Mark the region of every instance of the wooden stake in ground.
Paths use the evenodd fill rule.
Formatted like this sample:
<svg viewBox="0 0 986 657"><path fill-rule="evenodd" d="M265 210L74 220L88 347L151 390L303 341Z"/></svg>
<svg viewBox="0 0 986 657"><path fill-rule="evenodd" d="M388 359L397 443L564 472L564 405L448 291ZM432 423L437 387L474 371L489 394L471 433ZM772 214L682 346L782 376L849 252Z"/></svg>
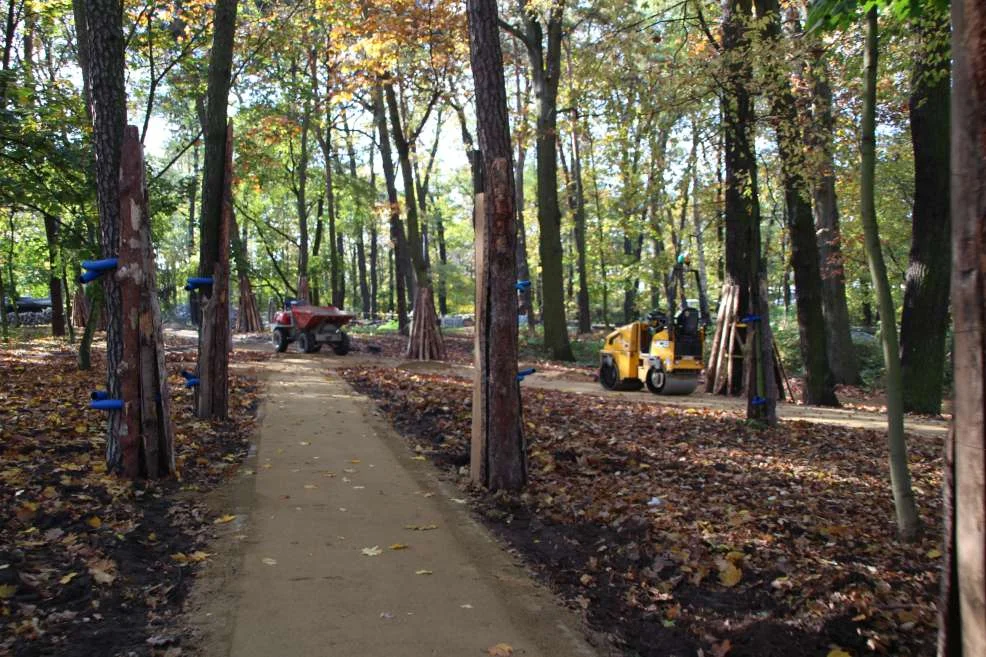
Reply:
<svg viewBox="0 0 986 657"><path fill-rule="evenodd" d="M137 126L128 126L125 131L121 157L120 196L120 243L117 270L108 274L114 276L120 290L123 319L121 365L118 369L123 404L122 421L117 424L121 450L123 474L132 480L141 477L156 478L175 472L175 465L169 392L164 357L163 337L156 281L156 266L151 243L142 151Z"/></svg>
<svg viewBox="0 0 986 657"><path fill-rule="evenodd" d="M504 489L515 490L525 486L527 473L526 448L522 427L520 391L517 376L516 229L515 194L502 57L500 46L496 0L470 0L467 4L472 69L475 86L479 142L483 165L483 193L477 195L476 230L477 254L477 346L476 361L477 377L474 392L471 474L474 481L493 490Z"/></svg>
<svg viewBox="0 0 986 657"><path fill-rule="evenodd" d="M986 7L978 0L955 0L952 4L954 79L952 87L952 139L951 196L953 265L951 285L954 320L955 390L953 427L946 456L945 515L946 526L945 545L946 552L939 632L939 657L971 657L986 654L986 462L986 260L986 74Z"/></svg>
<svg viewBox="0 0 986 657"><path fill-rule="evenodd" d="M223 199L218 236L218 257L213 268L211 289L206 287L202 296L202 321L199 339L199 384L197 390L197 416L204 419L209 418L225 419L228 414L228 353L230 342L229 307L229 231L233 213L232 200L232 162L233 130L231 122L226 129L225 170L222 194Z"/></svg>

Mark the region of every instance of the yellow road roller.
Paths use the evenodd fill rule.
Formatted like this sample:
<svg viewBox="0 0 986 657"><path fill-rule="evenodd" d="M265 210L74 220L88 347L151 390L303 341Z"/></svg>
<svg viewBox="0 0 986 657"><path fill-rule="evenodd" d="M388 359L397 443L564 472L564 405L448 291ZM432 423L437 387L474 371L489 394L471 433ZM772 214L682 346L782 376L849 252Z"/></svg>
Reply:
<svg viewBox="0 0 986 657"><path fill-rule="evenodd" d="M602 386L609 390L639 390L645 385L652 393L668 395L688 395L697 387L699 374L704 366L702 353L705 332L698 309L686 307L678 312L672 322L667 314L656 310L650 313L642 320L619 328L607 335L601 353L599 380Z"/></svg>

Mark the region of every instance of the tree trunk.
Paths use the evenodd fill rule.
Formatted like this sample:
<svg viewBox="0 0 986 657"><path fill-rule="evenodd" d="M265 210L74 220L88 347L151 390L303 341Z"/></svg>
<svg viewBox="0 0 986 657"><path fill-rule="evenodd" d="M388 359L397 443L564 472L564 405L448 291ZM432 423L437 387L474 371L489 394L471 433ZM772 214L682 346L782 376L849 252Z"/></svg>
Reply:
<svg viewBox="0 0 986 657"><path fill-rule="evenodd" d="M84 324L84 330L80 341L78 355L78 367L80 371L87 371L91 369L91 347L94 336L103 316L103 292L101 284L93 287L91 300L88 305L88 310ZM77 301L76 307L81 306Z"/></svg>
<svg viewBox="0 0 986 657"><path fill-rule="evenodd" d="M572 361L574 357L569 340L565 315L561 234L561 215L558 197L557 150L557 99L560 74L563 2L553 5L549 11L546 25L547 43L545 48L543 29L528 5L529 0L518 0L526 31L526 41L533 79L533 85L539 108L536 130L538 220L540 230L539 249L542 271L542 318L545 347L553 360Z"/></svg>
<svg viewBox="0 0 986 657"><path fill-rule="evenodd" d="M583 334L591 333L591 317L590 302L587 277L586 228L585 197L582 172L580 136L579 138L580 118L577 109L573 113L572 148L572 174L574 186L575 209L573 214L576 247L578 278L578 333Z"/></svg>
<svg viewBox="0 0 986 657"><path fill-rule="evenodd" d="M881 319L881 336L886 370L888 431L891 479L897 516L898 531L902 540L909 541L916 537L919 523L909 473L903 423L900 359L893 302L879 238L874 196L875 176L875 138L876 88L878 48L877 25L877 9L873 6L866 14L864 26L864 89L861 131L861 171L860 182L861 204L861 222L864 230L867 259L873 284L877 294Z"/></svg>
<svg viewBox="0 0 986 657"><path fill-rule="evenodd" d="M755 117L749 90L752 80L752 66L749 56L749 40L744 27L752 12L752 0L724 0L722 24L724 65L727 77L722 103L724 135L725 245L726 284L736 290L735 308L740 316L724 319L731 322L723 327L738 330L738 337L746 346L743 380L747 395L747 418L776 425L776 388L773 375L773 354L770 339L768 304L761 294L760 212L757 183L757 168L752 130ZM728 393L739 393L739 376ZM735 321L745 319L742 326L736 326Z"/></svg>
<svg viewBox="0 0 986 657"><path fill-rule="evenodd" d="M97 203L99 213L101 255L105 258L117 257L120 245L120 162L126 116L126 99L124 86L125 42L122 26L122 5L116 0L86 0L85 9L89 40L88 51L90 90L92 101L93 142L96 161ZM104 275L102 279L107 313L107 391L110 399L122 399L122 374L126 367L123 357L123 319L120 287L114 275ZM112 409L108 414L106 453L107 470L118 473L123 465L121 434L125 435L127 430L122 411Z"/></svg>
<svg viewBox="0 0 986 657"><path fill-rule="evenodd" d="M838 205L836 192L832 143L834 124L832 109L832 91L828 81L828 71L823 58L824 52L819 48L813 56L812 72L812 93L814 97L814 129L809 131L809 143L816 152L816 159L820 168L814 176L816 181L813 190L815 221L822 281L823 307L826 326L828 359L834 383L857 385L861 383L858 359L852 342L845 284L845 276Z"/></svg>
<svg viewBox="0 0 986 657"><path fill-rule="evenodd" d="M346 291L345 260L344 235L337 229L335 243L335 248L336 256L340 266L338 273L337 290L332 303L338 308L345 308Z"/></svg>
<svg viewBox="0 0 986 657"><path fill-rule="evenodd" d="M395 92L392 85L387 84L384 89L391 122L392 134L397 149L405 196L405 209L408 231L408 244L414 269L417 288L414 307L414 320L411 327L406 357L421 360L443 360L445 356L444 344L435 312L430 272L424 257L424 247L419 226L418 209L415 197L415 183L411 161L411 145L402 122Z"/></svg>
<svg viewBox="0 0 986 657"><path fill-rule="evenodd" d="M227 108L231 77L237 6L237 0L217 0L215 8L213 45L209 62L202 198L200 217L200 243L199 276L213 278L213 285L202 287L202 320L199 338L198 360L197 417L202 418L226 419L228 411L228 345L229 341L228 290L229 222L231 213L232 157L232 128L227 122Z"/></svg>
<svg viewBox="0 0 986 657"><path fill-rule="evenodd" d="M483 192L477 196L476 219L476 269L477 275L476 376L474 387L471 474L473 481L492 490L516 490L525 486L527 475L526 447L523 432L520 391L517 377L516 226L514 175L511 165L512 152L507 117L506 95L495 0L467 0L472 69L475 87L480 151L483 159Z"/></svg>
<svg viewBox="0 0 986 657"><path fill-rule="evenodd" d="M692 214L696 253L698 269L699 301L700 316L703 322L708 322L710 318L710 309L708 295L708 283L704 244L704 229L701 216L699 192L699 178L697 161L692 173L693 178L692 193L693 198L692 205ZM693 148L697 149L699 138L697 119L693 117L692 121L693 143Z"/></svg>
<svg viewBox="0 0 986 657"><path fill-rule="evenodd" d="M392 156L391 144L384 103L382 84L378 83L373 90L374 116L378 132L378 144L387 192L389 207L390 230L394 260L393 268L394 272L391 288L392 293L396 292L396 302L400 332L405 333L408 326L408 316L405 287L406 277L406 269L409 259L400 217L400 206L396 186L396 174Z"/></svg>
<svg viewBox="0 0 986 657"><path fill-rule="evenodd" d="M901 366L904 411L937 414L941 411L946 336L949 319L949 280L951 264L949 183L950 131L949 17L945 11L928 7L916 20L915 32L918 36L912 74L912 87L910 99L910 124L914 156L914 200L912 216L912 238L901 320Z"/></svg>
<svg viewBox="0 0 986 657"><path fill-rule="evenodd" d="M193 255L195 244L195 213L197 201L197 197L199 170L199 143L197 139L193 147L193 164L191 177L192 182L189 186L189 190L187 228L187 253L190 260Z"/></svg>
<svg viewBox="0 0 986 657"><path fill-rule="evenodd" d="M307 194L307 186L309 158L309 135L312 117L312 111L310 102L306 96L303 106L300 135L300 150L298 162L295 171L297 178L294 186L299 233L297 267L299 301L306 303L310 301L309 262L309 234ZM332 220L331 181L331 167L326 164L326 195L329 200L330 230L334 227Z"/></svg>
<svg viewBox="0 0 986 657"><path fill-rule="evenodd" d="M778 61L776 57L768 58L773 122L781 165L781 175L784 192L786 221L791 241L791 261L794 271L800 346L805 372L803 403L812 405L839 406L828 364L826 327L823 310L822 287L809 187L804 174L806 166L803 150L805 136L800 126L807 123L806 118L798 115L799 104L790 86L790 75L783 61ZM764 30L768 42L776 44L781 39L781 23L780 10L777 0L756 0L758 15L768 17ZM799 38L804 36L798 26L797 31Z"/></svg>
<svg viewBox="0 0 986 657"><path fill-rule="evenodd" d="M121 426L120 437L123 474L131 479L146 477L152 479L166 476L175 472L174 438L161 318L156 281L156 269L147 200L143 154L137 126L127 126L122 148L120 183L121 216L119 262L117 269L106 276L114 276L119 283L123 316L122 347L123 361L129 366L121 372L121 395L125 428Z"/></svg>
<svg viewBox="0 0 986 657"><path fill-rule="evenodd" d="M954 420L949 442L954 450L953 468L946 458L946 555L939 629L939 657L972 657L986 653L986 452L986 274L986 134L986 6L975 0L955 0L952 4L954 83L952 87L951 119L952 133L951 149L952 247L954 256L951 284L953 298L955 371Z"/></svg>
<svg viewBox="0 0 986 657"><path fill-rule="evenodd" d="M526 281L530 283L530 269L528 259L524 213L525 207L525 187L524 182L527 150L526 135L529 131L527 120L518 119L516 140L517 144L517 152L514 170L515 201L517 217L517 271L518 281ZM518 314L527 316L527 336L533 336L536 323L533 302L533 286L529 284L520 289ZM525 84L525 91L521 93L521 70L519 53L515 52L516 59L514 69L515 95L517 117L524 117L524 110L529 99L530 84Z"/></svg>
<svg viewBox="0 0 986 657"><path fill-rule="evenodd" d="M62 301L61 282L58 275L59 261L58 224L56 217L48 213L44 213L44 223L47 241L49 266L49 291L52 313L52 335L58 337L66 336L66 318Z"/></svg>
<svg viewBox="0 0 986 657"><path fill-rule="evenodd" d="M242 237L235 216L231 216L230 234L232 239L232 250L238 276L239 308L236 331L240 333L257 333L263 331L263 325L250 280L250 269L246 242Z"/></svg>

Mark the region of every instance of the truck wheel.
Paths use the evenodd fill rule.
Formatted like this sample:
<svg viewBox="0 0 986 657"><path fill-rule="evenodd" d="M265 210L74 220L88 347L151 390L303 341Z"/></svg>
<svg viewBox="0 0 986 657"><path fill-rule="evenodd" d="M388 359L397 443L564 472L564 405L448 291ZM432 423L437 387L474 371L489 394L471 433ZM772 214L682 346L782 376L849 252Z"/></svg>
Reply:
<svg viewBox="0 0 986 657"><path fill-rule="evenodd" d="M341 356L347 354L350 350L350 340L349 336L345 332L341 332L342 338L339 342L333 344L333 349L336 354Z"/></svg>
<svg viewBox="0 0 986 657"><path fill-rule="evenodd" d="M317 343L314 336L311 332L305 331L300 334L298 338L298 345L300 350L305 353L311 353L315 351L317 346Z"/></svg>
<svg viewBox="0 0 986 657"><path fill-rule="evenodd" d="M606 360L601 363L599 371L599 381L603 388L610 390L614 390L618 389L619 381L619 376L615 364L610 360Z"/></svg>
<svg viewBox="0 0 986 657"><path fill-rule="evenodd" d="M272 333L272 342L276 352L281 353L286 351L288 344L288 340L286 332L282 329L274 329Z"/></svg>
<svg viewBox="0 0 986 657"><path fill-rule="evenodd" d="M666 373L662 369L653 367L648 370L645 381L647 387L649 391L655 394L660 394L664 391L667 379Z"/></svg>

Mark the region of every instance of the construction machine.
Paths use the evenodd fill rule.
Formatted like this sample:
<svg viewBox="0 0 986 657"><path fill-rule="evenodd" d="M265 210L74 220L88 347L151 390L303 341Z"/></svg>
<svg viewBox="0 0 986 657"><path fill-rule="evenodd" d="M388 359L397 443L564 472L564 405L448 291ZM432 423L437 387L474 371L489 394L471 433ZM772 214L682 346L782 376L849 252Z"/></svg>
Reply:
<svg viewBox="0 0 986 657"><path fill-rule="evenodd" d="M621 327L607 335L600 356L599 381L604 388L611 390L638 390L646 386L651 393L669 395L687 395L694 391L698 384L699 374L704 369L703 350L707 318L697 309L688 306L684 293L684 273L688 260L680 257L671 278L676 283L681 282L681 309L672 317L659 310L654 310L641 320ZM673 287L669 298L675 299Z"/></svg>

